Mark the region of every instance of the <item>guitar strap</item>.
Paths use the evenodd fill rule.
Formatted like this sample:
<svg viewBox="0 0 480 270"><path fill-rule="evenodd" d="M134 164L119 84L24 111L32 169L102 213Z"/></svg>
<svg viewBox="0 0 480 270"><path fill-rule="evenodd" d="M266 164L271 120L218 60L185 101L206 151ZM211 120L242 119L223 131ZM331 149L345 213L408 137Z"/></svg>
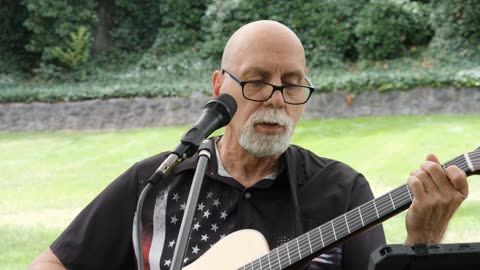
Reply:
<svg viewBox="0 0 480 270"><path fill-rule="evenodd" d="M293 205L292 205L295 217L295 237L299 236L299 235L303 234L303 225L301 219L301 215L299 206L298 202L297 189L297 182L304 183L303 178L304 176L301 159L300 155L295 147L290 146L285 153L285 156L287 168L292 200Z"/></svg>

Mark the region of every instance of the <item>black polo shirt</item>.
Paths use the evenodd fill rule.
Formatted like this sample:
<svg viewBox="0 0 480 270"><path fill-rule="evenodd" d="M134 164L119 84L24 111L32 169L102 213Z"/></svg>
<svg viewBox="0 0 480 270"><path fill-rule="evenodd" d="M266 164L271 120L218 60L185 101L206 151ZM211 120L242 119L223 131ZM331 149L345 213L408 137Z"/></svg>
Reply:
<svg viewBox="0 0 480 270"><path fill-rule="evenodd" d="M288 150L290 155L282 155L278 176L274 179L263 179L250 188L245 188L232 178L219 175L215 153L213 154L206 173L196 208L191 236L185 260L186 265L193 262L220 239L235 231L248 228L257 230L264 235L271 248L277 247L295 237L295 217L288 177L287 157L297 157L294 163L300 176L296 179L298 199L303 227L306 231L318 226L373 198L369 185L363 176L344 164L337 161L319 157L309 151L297 146L291 146ZM133 218L138 197L146 181L166 157L169 153L163 153L138 163L133 166L110 185L93 201L86 207L51 246L52 250L68 269L135 269L135 261L132 240L132 230ZM145 269L169 269L191 183L196 167L198 156L194 155L175 168L174 172L155 186L146 199L142 215L142 240ZM307 269L366 269L368 264L368 255L385 241L382 227L377 227L363 234L334 248L311 261Z"/></svg>

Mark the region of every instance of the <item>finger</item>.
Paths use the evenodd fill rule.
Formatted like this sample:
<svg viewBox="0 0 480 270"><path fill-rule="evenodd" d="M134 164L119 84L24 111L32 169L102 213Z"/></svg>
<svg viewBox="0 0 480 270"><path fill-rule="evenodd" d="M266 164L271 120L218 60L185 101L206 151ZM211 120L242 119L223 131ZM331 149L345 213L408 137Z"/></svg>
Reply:
<svg viewBox="0 0 480 270"><path fill-rule="evenodd" d="M468 196L469 192L468 182L466 178L466 173L462 170L456 166L450 166L446 169L446 173L449 179L451 184L458 192L462 194L464 199Z"/></svg>
<svg viewBox="0 0 480 270"><path fill-rule="evenodd" d="M425 171L421 169L417 169L410 174L414 176L421 182L426 193L429 193L437 191L439 188L431 178L429 174Z"/></svg>
<svg viewBox="0 0 480 270"><path fill-rule="evenodd" d="M439 163L440 165L440 162L436 155L432 153L431 153L427 155L426 159L427 161L431 161L435 163Z"/></svg>
<svg viewBox="0 0 480 270"><path fill-rule="evenodd" d="M407 181L409 187L413 194L415 199L422 201L428 198L427 191L422 181L417 177L413 174L411 175L410 175Z"/></svg>
<svg viewBox="0 0 480 270"><path fill-rule="evenodd" d="M440 164L432 161L425 161L421 166L421 170L425 172L429 176L421 179L424 181L430 181L437 187L440 192L448 192L455 188L452 185L447 177L447 176Z"/></svg>

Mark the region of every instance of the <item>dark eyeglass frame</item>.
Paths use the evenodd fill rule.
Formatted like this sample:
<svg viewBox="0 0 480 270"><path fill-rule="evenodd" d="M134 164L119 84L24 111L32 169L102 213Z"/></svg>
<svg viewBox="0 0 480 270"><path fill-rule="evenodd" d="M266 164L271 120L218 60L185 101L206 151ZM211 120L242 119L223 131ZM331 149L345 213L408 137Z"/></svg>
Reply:
<svg viewBox="0 0 480 270"><path fill-rule="evenodd" d="M235 81L241 86L242 90L242 94L245 99L252 101L258 102L262 102L266 101L272 97L274 92L278 90L281 92L284 102L288 104L295 105L301 105L306 103L310 98L312 94L315 89L310 80L306 77L303 78L307 81L308 85L303 85L291 84L279 86L268 83L263 81L255 80L249 81L245 81L241 80L234 75L226 69L222 69L222 74L226 73ZM244 89L244 85L248 83L260 83L268 85L272 87L273 89L270 95L266 98L262 100L258 100L249 98L245 96ZM284 95L283 90L289 87L303 87L309 89L309 93L308 96L304 102L298 103L294 103L286 101Z"/></svg>

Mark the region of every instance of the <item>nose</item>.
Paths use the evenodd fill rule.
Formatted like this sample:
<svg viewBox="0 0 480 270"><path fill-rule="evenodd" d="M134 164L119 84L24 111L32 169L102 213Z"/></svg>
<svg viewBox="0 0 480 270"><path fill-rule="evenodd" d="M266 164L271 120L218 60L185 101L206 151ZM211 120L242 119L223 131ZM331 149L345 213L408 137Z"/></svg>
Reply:
<svg viewBox="0 0 480 270"><path fill-rule="evenodd" d="M275 89L271 97L266 101L263 103L267 106L270 106L274 108L282 108L286 105L285 104L283 96L282 91L278 89Z"/></svg>

